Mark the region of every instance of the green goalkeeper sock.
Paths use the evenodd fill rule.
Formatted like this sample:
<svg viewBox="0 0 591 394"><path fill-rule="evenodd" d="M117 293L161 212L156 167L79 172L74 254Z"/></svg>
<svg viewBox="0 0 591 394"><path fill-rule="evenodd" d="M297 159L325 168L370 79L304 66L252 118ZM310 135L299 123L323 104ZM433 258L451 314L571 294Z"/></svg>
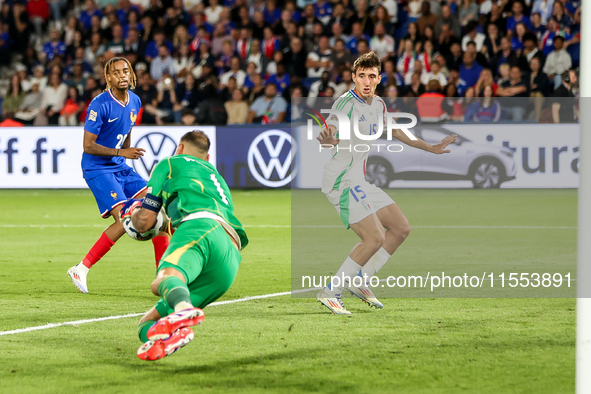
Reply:
<svg viewBox="0 0 591 394"><path fill-rule="evenodd" d="M158 288L158 292L171 308L174 309L177 304L181 302L184 302L191 305L190 293L186 284L179 278L175 276L169 276L160 282Z"/></svg>
<svg viewBox="0 0 591 394"><path fill-rule="evenodd" d="M152 320L148 320L138 325L138 333L140 340L144 343L148 341L147 334L147 333L149 329L156 321Z"/></svg>

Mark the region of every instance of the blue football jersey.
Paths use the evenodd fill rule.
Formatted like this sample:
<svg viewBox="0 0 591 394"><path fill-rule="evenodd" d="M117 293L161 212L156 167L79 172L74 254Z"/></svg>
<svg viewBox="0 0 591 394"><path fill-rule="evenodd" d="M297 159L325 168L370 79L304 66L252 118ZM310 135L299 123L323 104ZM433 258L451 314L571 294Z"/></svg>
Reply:
<svg viewBox="0 0 591 394"><path fill-rule="evenodd" d="M132 128L135 124L141 105L140 99L134 92L127 92L128 96L127 105L120 101L108 89L93 99L88 107L84 130L97 135L96 143L108 148L121 149ZM128 168L124 157L95 156L83 152L82 161L83 175L85 179L91 179L103 173L112 173Z"/></svg>

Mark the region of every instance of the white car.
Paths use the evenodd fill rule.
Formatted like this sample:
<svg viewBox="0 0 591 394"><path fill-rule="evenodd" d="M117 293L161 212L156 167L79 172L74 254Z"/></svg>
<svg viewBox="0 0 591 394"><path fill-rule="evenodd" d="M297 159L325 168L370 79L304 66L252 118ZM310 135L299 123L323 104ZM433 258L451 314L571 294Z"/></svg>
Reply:
<svg viewBox="0 0 591 394"><path fill-rule="evenodd" d="M459 180L466 179L471 180L475 188L498 188L504 182L515 179L516 171L516 165L513 158L513 151L507 148L488 144L477 144L462 136L458 135L452 154L435 155L422 150L409 147L401 143L405 148L399 153L392 153L382 148L378 153L375 147L370 153L366 166L366 179L377 186L382 187L388 187L391 181L398 179L411 180ZM437 144L445 137L454 133L439 126L420 126L412 129L413 134L430 144Z"/></svg>

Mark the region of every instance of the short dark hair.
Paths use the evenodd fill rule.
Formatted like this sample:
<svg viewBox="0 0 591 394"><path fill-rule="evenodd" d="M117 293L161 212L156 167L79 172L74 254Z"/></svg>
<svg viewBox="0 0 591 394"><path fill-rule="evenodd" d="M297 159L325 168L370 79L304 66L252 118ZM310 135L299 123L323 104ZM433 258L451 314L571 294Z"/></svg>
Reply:
<svg viewBox="0 0 591 394"><path fill-rule="evenodd" d="M194 130L187 133L181 138L180 143L192 145L200 151L204 153L208 153L211 143L209 137L202 131L198 130Z"/></svg>
<svg viewBox="0 0 591 394"><path fill-rule="evenodd" d="M554 41L558 40L562 40L564 43L565 39L562 35L557 35L554 37Z"/></svg>
<svg viewBox="0 0 591 394"><path fill-rule="evenodd" d="M375 53L376 52L371 51L366 54L362 55L354 62L353 69L353 74L356 74L358 69L364 69L377 68L379 74L381 71L381 62L379 58Z"/></svg>

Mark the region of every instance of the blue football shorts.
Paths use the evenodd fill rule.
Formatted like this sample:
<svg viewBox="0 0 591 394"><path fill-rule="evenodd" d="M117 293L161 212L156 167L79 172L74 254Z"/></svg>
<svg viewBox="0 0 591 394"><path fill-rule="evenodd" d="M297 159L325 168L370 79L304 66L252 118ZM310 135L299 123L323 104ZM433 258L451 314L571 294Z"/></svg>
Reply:
<svg viewBox="0 0 591 394"><path fill-rule="evenodd" d="M147 186L147 182L129 167L126 169L112 173L104 173L91 179L86 179L87 184L91 190L96 200L100 213L103 218L108 218L112 209L119 205L123 204L128 198L134 198L145 190Z"/></svg>

